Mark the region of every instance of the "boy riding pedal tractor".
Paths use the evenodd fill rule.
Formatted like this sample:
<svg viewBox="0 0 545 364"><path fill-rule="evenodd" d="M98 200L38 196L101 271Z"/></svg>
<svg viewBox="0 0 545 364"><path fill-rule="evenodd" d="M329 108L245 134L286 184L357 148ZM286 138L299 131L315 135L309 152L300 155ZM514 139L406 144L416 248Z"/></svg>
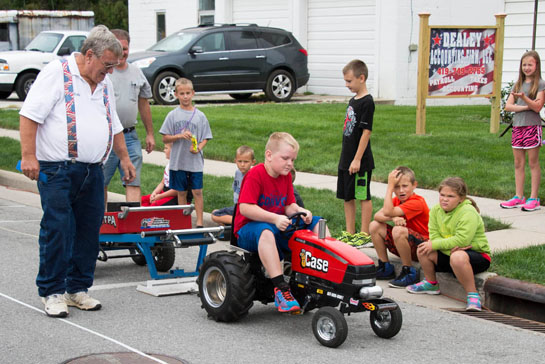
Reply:
<svg viewBox="0 0 545 364"><path fill-rule="evenodd" d="M271 135L266 145L265 156L265 162L250 169L245 176L241 188L234 223L234 233L238 240L238 246L251 252L258 252L259 257L274 285L275 304L279 311L296 313L301 311L301 307L292 295L288 284L284 278L281 260L283 256L283 251L289 251L288 242L292 233L282 233L293 223L287 217L299 212L304 212L303 222L313 231L317 234L319 217L313 217L310 211L297 205L294 197L292 179L290 172L297 157L299 146L297 142L290 134L283 132L276 132ZM329 230L325 233L329 237Z"/></svg>

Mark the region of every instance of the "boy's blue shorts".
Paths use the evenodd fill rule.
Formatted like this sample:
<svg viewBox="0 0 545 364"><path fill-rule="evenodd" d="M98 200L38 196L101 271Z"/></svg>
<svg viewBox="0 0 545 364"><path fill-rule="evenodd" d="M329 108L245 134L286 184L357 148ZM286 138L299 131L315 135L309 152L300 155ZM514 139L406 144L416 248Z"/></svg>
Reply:
<svg viewBox="0 0 545 364"><path fill-rule="evenodd" d="M238 231L238 246L252 252L257 252L259 239L264 230L269 230L274 234L279 255L281 260L283 259L283 255L282 251L288 250L289 252L288 242L293 233L283 233L273 224L262 222L254 221L246 224ZM311 230L313 230L316 225L321 218L317 216L313 216L311 224L307 225L301 220L300 226L304 226ZM291 224L295 224L295 219L293 219Z"/></svg>
<svg viewBox="0 0 545 364"><path fill-rule="evenodd" d="M169 176L170 180L170 188L179 191L187 191L188 189L195 190L199 190L203 188L203 172L191 172L179 170L170 170Z"/></svg>

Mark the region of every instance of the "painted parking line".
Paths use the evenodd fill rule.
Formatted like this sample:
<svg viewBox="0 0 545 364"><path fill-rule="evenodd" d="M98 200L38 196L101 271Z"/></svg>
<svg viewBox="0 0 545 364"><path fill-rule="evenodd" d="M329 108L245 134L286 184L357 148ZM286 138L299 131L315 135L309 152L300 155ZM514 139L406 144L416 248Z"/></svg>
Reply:
<svg viewBox="0 0 545 364"><path fill-rule="evenodd" d="M27 236L32 237L38 239L39 237L38 235L25 233L20 231L15 230L0 226L0 230L3 230L11 232L16 233Z"/></svg>
<svg viewBox="0 0 545 364"><path fill-rule="evenodd" d="M40 222L41 220L37 219L39 220L0 220L0 223L21 223L36 222Z"/></svg>
<svg viewBox="0 0 545 364"><path fill-rule="evenodd" d="M153 357L139 350L121 342L110 337L80 325L74 323L66 319L61 318L57 318L56 320L72 326L96 336L111 342L124 348L136 354L159 363L164 364L169 364L164 361ZM44 311L26 303L7 295L0 292L0 296L5 298L20 305L46 315Z"/></svg>
<svg viewBox="0 0 545 364"><path fill-rule="evenodd" d="M145 282L139 281L140 282L136 282L116 283L110 284L94 285L87 290L92 291L94 291L112 289L124 288L131 287L135 287L139 285L145 284Z"/></svg>

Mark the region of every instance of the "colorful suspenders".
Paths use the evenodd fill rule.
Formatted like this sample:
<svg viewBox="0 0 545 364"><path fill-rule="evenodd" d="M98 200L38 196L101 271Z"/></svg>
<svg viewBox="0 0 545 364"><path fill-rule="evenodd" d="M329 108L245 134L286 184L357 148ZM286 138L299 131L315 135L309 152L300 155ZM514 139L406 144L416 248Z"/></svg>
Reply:
<svg viewBox="0 0 545 364"><path fill-rule="evenodd" d="M73 87L72 76L66 59L62 59L61 61L64 77L64 84L65 102L67 121L68 151L69 158L74 162L78 155L77 148L77 135L76 124L75 103ZM112 123L107 86L104 83L103 92L103 100L106 110L106 114L108 122L109 132L108 144L104 155L100 163L104 162L111 148L112 142Z"/></svg>

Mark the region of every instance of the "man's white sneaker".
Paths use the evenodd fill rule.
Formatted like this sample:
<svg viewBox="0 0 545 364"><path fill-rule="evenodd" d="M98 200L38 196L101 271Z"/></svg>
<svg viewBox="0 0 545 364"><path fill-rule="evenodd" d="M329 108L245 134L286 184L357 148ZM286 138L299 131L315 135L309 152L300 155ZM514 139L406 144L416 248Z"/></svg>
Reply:
<svg viewBox="0 0 545 364"><path fill-rule="evenodd" d="M62 294L53 294L46 297L42 297L42 301L45 305L45 311L48 316L53 317L66 317L68 314L68 308L64 298Z"/></svg>
<svg viewBox="0 0 545 364"><path fill-rule="evenodd" d="M73 294L65 293L64 298L65 301L68 306L72 306L82 310L90 311L99 310L101 307L101 303L97 300L89 296L87 292L78 292Z"/></svg>

